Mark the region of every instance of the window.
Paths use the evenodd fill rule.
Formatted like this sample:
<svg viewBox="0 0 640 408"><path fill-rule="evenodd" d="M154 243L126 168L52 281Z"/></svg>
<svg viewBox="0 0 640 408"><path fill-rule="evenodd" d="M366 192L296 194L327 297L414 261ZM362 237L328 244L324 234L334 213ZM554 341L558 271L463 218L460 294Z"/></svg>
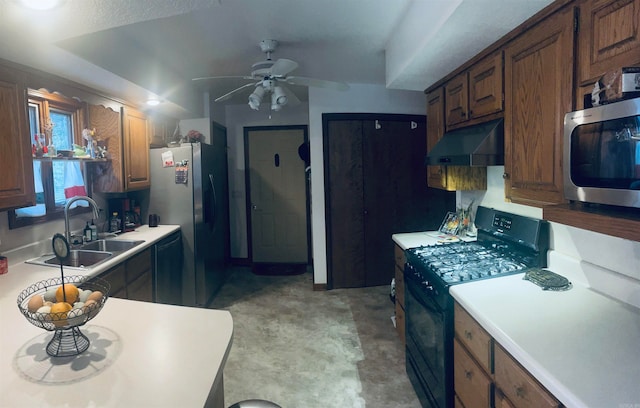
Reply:
<svg viewBox="0 0 640 408"><path fill-rule="evenodd" d="M36 194L36 206L18 209L9 212L9 228L16 228L62 218L65 204L69 198L78 195L86 195L88 191L83 162L79 160L59 159L54 152L61 150L73 150L74 144L82 144L81 132L83 120L83 106L81 102L61 95L40 90L29 90L28 100L29 126L33 157L34 183ZM74 212L88 211L78 207ZM81 206L87 203L77 202Z"/></svg>

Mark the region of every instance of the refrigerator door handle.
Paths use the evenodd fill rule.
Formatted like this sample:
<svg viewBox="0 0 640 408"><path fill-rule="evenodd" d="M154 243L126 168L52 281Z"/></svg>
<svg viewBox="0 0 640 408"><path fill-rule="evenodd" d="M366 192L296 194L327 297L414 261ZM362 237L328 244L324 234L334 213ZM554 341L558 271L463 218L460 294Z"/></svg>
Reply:
<svg viewBox="0 0 640 408"><path fill-rule="evenodd" d="M208 175L211 186L212 195L213 201L211 210L213 213L211 228L212 232L214 230L217 222L217 198L216 191L214 183L214 177L211 173Z"/></svg>

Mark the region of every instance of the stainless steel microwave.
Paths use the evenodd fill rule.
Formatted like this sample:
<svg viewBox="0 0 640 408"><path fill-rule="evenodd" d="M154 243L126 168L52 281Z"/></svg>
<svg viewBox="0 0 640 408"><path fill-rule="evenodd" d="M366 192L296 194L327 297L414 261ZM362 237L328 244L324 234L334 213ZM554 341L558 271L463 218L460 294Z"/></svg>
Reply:
<svg viewBox="0 0 640 408"><path fill-rule="evenodd" d="M565 114L564 124L563 167L565 199L594 203L640 208L640 98L634 98Z"/></svg>

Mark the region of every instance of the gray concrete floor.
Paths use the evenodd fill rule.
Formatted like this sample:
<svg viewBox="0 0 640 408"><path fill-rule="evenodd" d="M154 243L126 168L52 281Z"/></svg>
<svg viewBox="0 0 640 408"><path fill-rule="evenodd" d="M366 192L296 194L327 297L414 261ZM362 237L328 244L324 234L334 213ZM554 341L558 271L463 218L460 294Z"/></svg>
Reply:
<svg viewBox="0 0 640 408"><path fill-rule="evenodd" d="M235 268L210 307L229 310L234 320L234 341L224 372L225 401L227 406L241 400L257 398L272 401L286 408L330 408L334 407L359 408L408 408L421 407L405 372L404 351L391 321L394 311L387 286L314 292L311 272L293 276L256 276L247 268Z"/></svg>

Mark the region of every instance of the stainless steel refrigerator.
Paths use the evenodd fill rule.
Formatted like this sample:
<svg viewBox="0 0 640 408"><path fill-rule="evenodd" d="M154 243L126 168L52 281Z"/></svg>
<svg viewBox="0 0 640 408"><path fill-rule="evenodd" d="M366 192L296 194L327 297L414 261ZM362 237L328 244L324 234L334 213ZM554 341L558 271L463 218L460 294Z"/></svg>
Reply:
<svg viewBox="0 0 640 408"><path fill-rule="evenodd" d="M207 306L226 278L225 266L228 256L228 195L226 141L226 134L223 140L213 141L215 145L196 143L150 150L151 185L149 193L147 214L159 214L161 224L177 224L181 225L184 261L182 271L169 271L182 274L181 284L182 304L189 306ZM163 167L163 153L171 152L175 165ZM162 297L162 290L156 290L157 302L166 303ZM185 164L187 172L180 168L179 164Z"/></svg>

